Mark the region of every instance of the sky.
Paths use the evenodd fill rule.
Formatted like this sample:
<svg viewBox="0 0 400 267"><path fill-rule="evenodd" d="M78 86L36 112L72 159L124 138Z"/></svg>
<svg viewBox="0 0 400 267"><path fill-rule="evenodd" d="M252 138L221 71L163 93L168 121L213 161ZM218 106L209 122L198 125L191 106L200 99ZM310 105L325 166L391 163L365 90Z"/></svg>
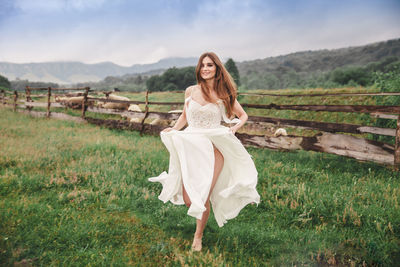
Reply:
<svg viewBox="0 0 400 267"><path fill-rule="evenodd" d="M400 0L0 0L0 61L19 63L65 61L79 61L87 63L112 62L123 66L152 63L167 57L199 57L203 52L210 51L216 52L222 59L232 58L236 61L244 61L288 54L300 51L341 48L400 38Z"/></svg>

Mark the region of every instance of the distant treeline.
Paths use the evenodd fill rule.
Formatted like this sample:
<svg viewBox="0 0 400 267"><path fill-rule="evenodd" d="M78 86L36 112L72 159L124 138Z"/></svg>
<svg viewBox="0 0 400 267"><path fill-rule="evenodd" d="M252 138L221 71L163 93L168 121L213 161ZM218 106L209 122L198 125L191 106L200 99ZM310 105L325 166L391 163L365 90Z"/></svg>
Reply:
<svg viewBox="0 0 400 267"><path fill-rule="evenodd" d="M10 82L11 88L14 90L20 91L24 91L26 88L26 86L34 87L38 87L47 88L45 87L59 88L60 86L60 85L56 83L44 82L32 82L28 80L24 80L18 79Z"/></svg>
<svg viewBox="0 0 400 267"><path fill-rule="evenodd" d="M240 89L244 90L261 89L307 88L334 88L344 86L369 86L376 83L377 73L388 73L400 69L400 59L396 57L388 57L380 61L368 63L364 66L350 66L338 67L331 71L297 72L292 69L277 69L262 73L257 71L248 71L239 75L235 62L231 59L229 61L229 71L234 78ZM95 90L110 90L116 88L122 91L144 91L147 89L151 91L168 91L183 90L189 86L196 83L195 71L195 67L190 67L178 68L174 67L168 69L161 74L155 74L151 76L146 76L138 74L130 75L125 75L121 77L108 76L102 82L83 83L75 84L79 87L83 87L88 86ZM0 87L15 89L20 91L25 89L26 86L37 87L51 87L56 88L61 86L55 83L37 82L31 82L27 80L15 80L10 82L8 79L0 75Z"/></svg>
<svg viewBox="0 0 400 267"><path fill-rule="evenodd" d="M245 73L238 73L235 62L229 71L235 80L241 90L264 89L304 88L314 88L318 87L325 88L334 88L344 86L369 86L375 83L377 72L387 73L400 67L400 60L396 57L389 57L380 61L368 63L364 66L350 66L338 67L330 71L297 72L294 70L280 69L263 73L252 71ZM138 76L127 79L112 77L106 78L104 81L108 87L116 87L124 91L142 91L147 89L151 91L166 91L183 90L189 86L196 83L195 71L195 67L174 68L166 69L164 73L147 77Z"/></svg>
<svg viewBox="0 0 400 267"><path fill-rule="evenodd" d="M400 40L396 40L372 45L344 49L303 52L277 57L237 63L230 59L224 64L233 77L240 90L267 89L306 88L334 88L344 86L369 86L374 84L378 72L387 73L397 68L400 64ZM145 76L137 75L127 75L120 77L108 77L101 82L87 85L94 89L103 87L118 88L123 91L143 91L147 89L151 91L164 91L183 90L188 86L196 83L195 74L195 67L186 67L182 68L172 68Z"/></svg>
<svg viewBox="0 0 400 267"><path fill-rule="evenodd" d="M381 72L386 73L391 71L400 66L400 61L398 57L389 57L380 61L368 63L364 66L350 66L338 67L330 71L322 71L318 70L314 71L297 71L292 68L279 68L265 72L258 72L249 70L245 73L241 73L241 78L242 88L247 90L256 89L272 89L295 88L314 88L318 87L327 88L333 88L343 86L368 86L374 84L375 80L375 72Z"/></svg>
<svg viewBox="0 0 400 267"><path fill-rule="evenodd" d="M174 67L167 70L161 75L156 75L152 76L146 81L146 85L149 91L170 91L183 90L192 85L196 83L195 67L191 67L177 68ZM240 85L240 76L235 62L230 58L225 64L226 68L231 75L237 85Z"/></svg>

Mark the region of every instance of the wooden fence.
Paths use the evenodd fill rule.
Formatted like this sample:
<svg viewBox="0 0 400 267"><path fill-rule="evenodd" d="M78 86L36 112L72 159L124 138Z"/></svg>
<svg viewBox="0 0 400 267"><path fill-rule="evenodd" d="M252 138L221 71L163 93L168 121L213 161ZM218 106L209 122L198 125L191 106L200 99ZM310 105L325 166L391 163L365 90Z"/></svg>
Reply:
<svg viewBox="0 0 400 267"><path fill-rule="evenodd" d="M313 136L296 136L292 135L284 136L251 135L244 133L237 133L236 136L246 145L284 150L294 150L301 149L336 154L354 158L365 161L372 161L383 164L394 165L396 169L400 169L400 106L347 105L285 105L271 104L265 105L246 103L240 103L246 108L284 110L338 112L348 112L365 113L374 117L397 120L397 128L395 129L363 125L340 123L333 123L259 116L249 116L248 123L253 124L265 123L288 127L316 130L321 132ZM109 92L103 92L107 97L99 97L89 96L90 88L34 88L26 87L24 101L17 101L23 94L16 91L12 92L2 90L0 94L2 105L12 105L15 112L17 107L22 108L33 114L32 107L46 107L45 116L52 118L51 107L65 107L65 105L51 101L52 92L63 91L62 95L53 93L54 96L82 96L81 111L81 118L88 122L113 128L137 130L143 133L158 134L164 126L145 123L145 119L176 120L180 114L176 113L149 111L149 106L158 106L163 105L182 106L182 102L163 102L149 101L149 92L146 92L145 101L128 101L108 99ZM336 93L318 94L296 94L290 95L258 93L242 93L239 95L247 95L281 97L305 97L327 96L331 97L342 96L400 96L400 91L390 93ZM114 110L101 108L89 105L89 103L95 101L131 104L142 104L146 106L144 112ZM94 118L87 116L86 111L107 114L115 114L130 118L140 119L140 123L121 120L107 120ZM395 146L354 136L354 134L363 134L366 133L395 137ZM47 97L47 102L33 102L32 97ZM31 91L47 91L47 94L32 95Z"/></svg>

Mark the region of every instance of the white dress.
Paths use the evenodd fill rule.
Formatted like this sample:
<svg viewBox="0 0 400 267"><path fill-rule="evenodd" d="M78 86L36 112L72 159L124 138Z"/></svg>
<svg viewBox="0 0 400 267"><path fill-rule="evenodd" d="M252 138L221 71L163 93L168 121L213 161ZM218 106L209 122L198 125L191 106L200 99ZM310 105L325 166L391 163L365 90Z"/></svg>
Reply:
<svg viewBox="0 0 400 267"><path fill-rule="evenodd" d="M230 219L235 218L243 207L250 203L259 203L260 197L256 190L257 178L257 171L251 157L241 143L229 129L221 124L222 119L228 123L236 123L241 121L237 119L229 120L226 115L224 106L221 100L216 103L209 103L203 106L190 97L185 100L188 127L182 131L173 130L168 132L161 132L161 139L170 154L169 171L161 173L158 177L148 178L152 182L160 182L163 188L158 198L165 203L169 201L178 205L184 204L182 192L182 182L192 203L187 214L201 220L202 214L206 209L204 205L209 194L213 176L214 166L214 155L213 144L222 154L224 158L224 165L213 190L210 199L215 218L220 227Z"/></svg>

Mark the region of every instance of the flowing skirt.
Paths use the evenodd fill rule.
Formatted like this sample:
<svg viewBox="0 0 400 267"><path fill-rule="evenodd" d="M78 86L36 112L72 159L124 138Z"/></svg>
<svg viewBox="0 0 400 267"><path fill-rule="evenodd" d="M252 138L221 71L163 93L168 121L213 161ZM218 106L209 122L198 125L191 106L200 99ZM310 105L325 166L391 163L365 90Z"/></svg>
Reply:
<svg viewBox="0 0 400 267"><path fill-rule="evenodd" d="M238 139L225 126L209 129L189 127L182 131L161 132L161 139L170 154L169 171L161 173L158 177L148 178L152 182L160 182L163 188L158 198L165 203L170 201L174 204L180 205L184 204L182 190L182 182L192 203L188 211L188 215L201 219L210 190L214 171L214 152L213 145L221 152L224 158L224 164L211 195L210 200L216 221L220 227L230 219L235 218L243 207L250 203L259 203L260 197L256 190L257 178L257 171L251 157Z"/></svg>

